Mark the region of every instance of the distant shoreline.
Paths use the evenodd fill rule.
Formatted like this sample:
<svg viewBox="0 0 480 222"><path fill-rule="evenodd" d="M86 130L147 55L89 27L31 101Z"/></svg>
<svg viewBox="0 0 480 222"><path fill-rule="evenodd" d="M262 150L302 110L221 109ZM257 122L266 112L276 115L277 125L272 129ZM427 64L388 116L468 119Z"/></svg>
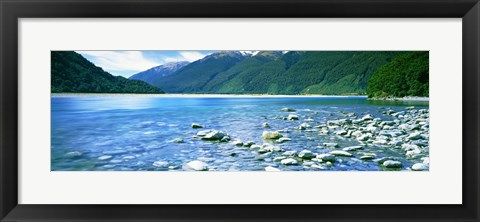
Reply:
<svg viewBox="0 0 480 222"><path fill-rule="evenodd" d="M265 98L270 97L293 97L291 98L300 97L310 97L314 98L317 97L321 98L330 97L344 98L357 97L367 98L367 95L280 95L258 94L139 94L131 93L133 94L123 93L51 93L51 97L68 97L73 96L77 97L86 96L97 96L118 97L125 96L160 97L189 97L196 98L194 97L203 98L221 98L234 97L238 98L245 97L254 97L258 98L265 97Z"/></svg>
<svg viewBox="0 0 480 222"><path fill-rule="evenodd" d="M414 101L425 102L429 102L429 97L421 97L410 96L406 97L392 97L374 98L367 98L370 100L378 100L395 101Z"/></svg>

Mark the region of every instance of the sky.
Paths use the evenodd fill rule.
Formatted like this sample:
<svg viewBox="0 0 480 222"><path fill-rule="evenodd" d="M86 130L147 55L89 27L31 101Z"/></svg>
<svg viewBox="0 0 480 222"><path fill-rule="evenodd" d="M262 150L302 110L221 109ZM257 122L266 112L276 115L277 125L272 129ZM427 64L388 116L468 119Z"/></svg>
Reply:
<svg viewBox="0 0 480 222"><path fill-rule="evenodd" d="M188 61L191 62L195 61L215 52L216 51L75 51L79 53L91 62L113 75L118 76L122 76L127 78L136 73L170 62Z"/></svg>

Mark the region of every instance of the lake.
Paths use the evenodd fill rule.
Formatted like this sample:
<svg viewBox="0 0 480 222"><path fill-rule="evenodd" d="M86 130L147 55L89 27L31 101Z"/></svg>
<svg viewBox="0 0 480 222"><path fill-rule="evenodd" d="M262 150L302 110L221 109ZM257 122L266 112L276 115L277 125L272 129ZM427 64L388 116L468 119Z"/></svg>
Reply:
<svg viewBox="0 0 480 222"><path fill-rule="evenodd" d="M414 164L423 164L424 170L428 169L429 153L428 135L429 121L428 102L414 101L372 101L365 97L259 96L215 96L115 95L66 94L51 96L51 171L174 171L195 170L199 163L201 170L218 171L262 171L266 170L297 171L352 171L410 170ZM206 140L206 130L216 130L225 135L224 142L213 138ZM261 138L265 131L281 133L283 140ZM192 123L200 124L203 128L192 128ZM393 162L401 164L394 166Z"/></svg>

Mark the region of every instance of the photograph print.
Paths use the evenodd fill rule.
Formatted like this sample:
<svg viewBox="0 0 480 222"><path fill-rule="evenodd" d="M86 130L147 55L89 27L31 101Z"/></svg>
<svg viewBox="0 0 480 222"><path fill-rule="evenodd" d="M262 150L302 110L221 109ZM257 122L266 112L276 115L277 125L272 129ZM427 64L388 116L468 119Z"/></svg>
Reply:
<svg viewBox="0 0 480 222"><path fill-rule="evenodd" d="M152 50L136 51L101 51L51 51L51 171L58 171L250 171L406 171L412 173L429 170L429 51L219 51L215 50L179 51Z"/></svg>

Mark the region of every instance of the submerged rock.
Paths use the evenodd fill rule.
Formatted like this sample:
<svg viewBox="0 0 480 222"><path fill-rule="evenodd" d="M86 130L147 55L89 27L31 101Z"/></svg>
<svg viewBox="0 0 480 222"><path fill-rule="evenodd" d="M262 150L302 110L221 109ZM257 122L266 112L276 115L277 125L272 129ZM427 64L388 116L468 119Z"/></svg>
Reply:
<svg viewBox="0 0 480 222"><path fill-rule="evenodd" d="M174 143L184 143L184 140L181 138L177 138L171 141Z"/></svg>
<svg viewBox="0 0 480 222"><path fill-rule="evenodd" d="M193 123L192 122L191 127L195 129L196 128L203 128L203 126L199 124L195 123Z"/></svg>
<svg viewBox="0 0 480 222"><path fill-rule="evenodd" d="M73 152L69 152L65 154L66 157L71 158L79 157L83 155L81 152L77 151L71 151Z"/></svg>
<svg viewBox="0 0 480 222"><path fill-rule="evenodd" d="M359 146L352 146L346 147L341 150L345 151L355 151L361 149L363 149L363 146L357 145Z"/></svg>
<svg viewBox="0 0 480 222"><path fill-rule="evenodd" d="M275 142L281 143L289 141L291 141L291 138L283 137L281 138L280 138Z"/></svg>
<svg viewBox="0 0 480 222"><path fill-rule="evenodd" d="M338 147L338 144L336 143L323 143L323 146L328 147L334 148Z"/></svg>
<svg viewBox="0 0 480 222"><path fill-rule="evenodd" d="M262 127L265 128L270 128L270 125L269 124L265 122L265 123L262 124Z"/></svg>
<svg viewBox="0 0 480 222"><path fill-rule="evenodd" d="M104 155L99 157L98 156L98 160L106 160L112 158L112 156L110 155Z"/></svg>
<svg viewBox="0 0 480 222"><path fill-rule="evenodd" d="M296 110L292 108L282 108L281 111L286 112L295 112Z"/></svg>
<svg viewBox="0 0 480 222"><path fill-rule="evenodd" d="M208 170L208 164L207 164L204 162L198 160L194 160L189 162L184 165L187 169L198 171L204 171Z"/></svg>
<svg viewBox="0 0 480 222"><path fill-rule="evenodd" d="M262 134L262 138L265 139L278 139L282 137L282 133L281 135L278 131L264 131Z"/></svg>
<svg viewBox="0 0 480 222"><path fill-rule="evenodd" d="M161 161L157 161L152 164L152 165L156 167L163 168L164 168L168 167L169 163L167 162Z"/></svg>

